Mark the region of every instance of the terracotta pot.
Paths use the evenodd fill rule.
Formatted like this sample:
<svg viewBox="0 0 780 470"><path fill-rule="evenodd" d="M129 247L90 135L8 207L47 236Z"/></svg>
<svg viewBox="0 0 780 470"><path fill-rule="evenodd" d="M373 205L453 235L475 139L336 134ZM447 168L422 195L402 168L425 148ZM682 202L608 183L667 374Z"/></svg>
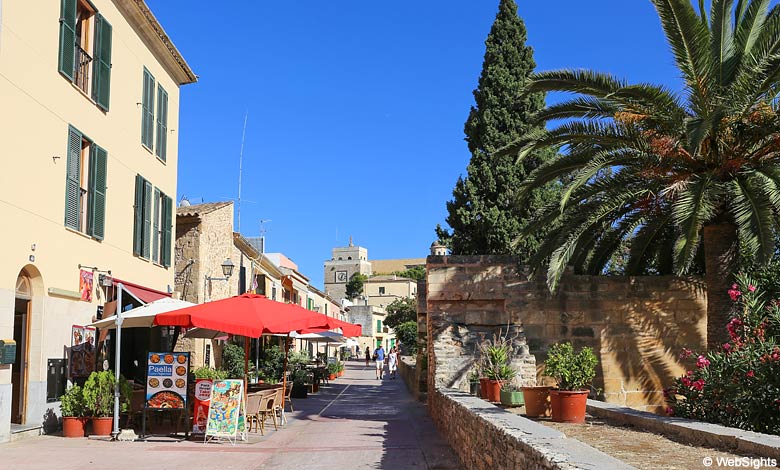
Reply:
<svg viewBox="0 0 780 470"><path fill-rule="evenodd" d="M502 381L498 380L488 380L487 389L487 400L491 402L500 402L500 393Z"/></svg>
<svg viewBox="0 0 780 470"><path fill-rule="evenodd" d="M555 392L559 390L551 388L549 393L550 397L550 410L551 408L550 416L553 421L558 421L559 411L560 413L559 397Z"/></svg>
<svg viewBox="0 0 780 470"><path fill-rule="evenodd" d="M339 371L338 373L338 377L342 377L344 375L344 371Z"/></svg>
<svg viewBox="0 0 780 470"><path fill-rule="evenodd" d="M553 411L553 421L573 423L584 423L585 419L587 399L589 391L584 390L582 391L551 391Z"/></svg>
<svg viewBox="0 0 780 470"><path fill-rule="evenodd" d="M328 379L331 380L335 380L336 378L336 374L332 373L329 373L329 375Z"/></svg>
<svg viewBox="0 0 780 470"><path fill-rule="evenodd" d="M486 399L488 394L487 389L488 382L489 378L480 378L479 381L479 396L484 399Z"/></svg>
<svg viewBox="0 0 780 470"><path fill-rule="evenodd" d="M85 436L85 431L86 419L81 417L62 417L63 431L63 437L72 438Z"/></svg>
<svg viewBox="0 0 780 470"><path fill-rule="evenodd" d="M113 417L91 417L92 427L92 435L105 436L110 436L113 428Z"/></svg>
<svg viewBox="0 0 780 470"><path fill-rule="evenodd" d="M550 387L546 386L534 386L532 387L522 387L522 391L525 404L525 414L529 417L549 417L551 412L550 397Z"/></svg>

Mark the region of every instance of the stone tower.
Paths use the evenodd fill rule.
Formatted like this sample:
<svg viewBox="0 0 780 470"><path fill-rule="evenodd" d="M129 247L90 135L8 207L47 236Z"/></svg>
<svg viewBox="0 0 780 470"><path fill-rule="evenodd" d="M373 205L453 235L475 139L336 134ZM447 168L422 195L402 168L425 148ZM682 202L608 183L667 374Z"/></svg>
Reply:
<svg viewBox="0 0 780 470"><path fill-rule="evenodd" d="M442 244L437 240L438 241L433 242L430 247L431 255L436 256L446 256L447 254L447 248L446 246Z"/></svg>
<svg viewBox="0 0 780 470"><path fill-rule="evenodd" d="M332 259L324 262L324 287L326 293L337 299L346 298L346 284L354 273L358 273L370 276L372 273L371 264L368 260L367 249L353 244L350 236L350 244L346 247L338 247L332 249Z"/></svg>

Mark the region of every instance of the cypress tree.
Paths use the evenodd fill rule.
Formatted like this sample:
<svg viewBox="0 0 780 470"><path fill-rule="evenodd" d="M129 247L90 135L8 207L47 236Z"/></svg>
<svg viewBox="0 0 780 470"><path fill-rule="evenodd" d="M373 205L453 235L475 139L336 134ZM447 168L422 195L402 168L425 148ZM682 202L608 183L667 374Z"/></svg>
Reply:
<svg viewBox="0 0 780 470"><path fill-rule="evenodd" d="M527 33L523 21L517 14L517 6L513 0L500 0L498 13L487 38L483 66L477 87L474 91L475 105L471 109L464 131L471 155L466 177L459 178L453 191L453 200L447 202L448 216L446 220L452 230L452 234L438 225L436 231L439 239L449 246L453 254L516 254L524 261L534 253L543 234L536 234L513 243L535 212L541 209L545 202L557 196L557 186L542 188L532 195L531 202L523 207L516 207L515 194L520 184L531 171L555 153L548 151L529 156L519 163L513 155L498 156L493 153L533 130L532 115L544 107L544 93L524 94L524 89L535 67L532 48L526 45Z"/></svg>

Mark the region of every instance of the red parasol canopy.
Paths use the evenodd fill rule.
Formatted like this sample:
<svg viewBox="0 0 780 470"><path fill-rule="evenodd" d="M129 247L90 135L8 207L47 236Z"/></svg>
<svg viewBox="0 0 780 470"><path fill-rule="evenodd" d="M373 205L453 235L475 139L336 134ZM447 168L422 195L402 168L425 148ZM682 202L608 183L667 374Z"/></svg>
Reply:
<svg viewBox="0 0 780 470"><path fill-rule="evenodd" d="M332 317L327 317L327 327L320 327L308 328L299 332L302 333L314 333L340 328L342 329L342 335L346 337L356 337L362 335L362 326L359 324L354 324L339 320Z"/></svg>
<svg viewBox="0 0 780 470"><path fill-rule="evenodd" d="M238 296L197 305L156 315L153 325L164 326L178 326L188 328L195 327L254 338L260 337L264 333L281 334L313 328L332 329L330 321L334 319L292 304L287 304L269 300L265 296L253 294L243 294Z"/></svg>

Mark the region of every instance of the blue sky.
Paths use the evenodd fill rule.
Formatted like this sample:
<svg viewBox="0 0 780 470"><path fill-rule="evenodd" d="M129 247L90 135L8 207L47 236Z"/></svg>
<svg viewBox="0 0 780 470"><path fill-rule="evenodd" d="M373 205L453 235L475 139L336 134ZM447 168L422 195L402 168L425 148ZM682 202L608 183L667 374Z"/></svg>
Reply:
<svg viewBox="0 0 780 470"><path fill-rule="evenodd" d="M497 12L498 0L399 0L387 3L346 0L336 2L239 0L222 4L176 0L147 0L148 4L200 79L198 83L181 88L178 199L185 195L194 203L236 199L243 114L249 112L244 153L240 232L248 236L258 235L260 218L272 220L266 224L267 252L283 251L318 288L323 286L323 264L334 246L346 246L350 234L356 243L368 249L370 259L425 257L435 236L434 227L446 218L446 205L458 176L464 173L470 157L462 134L482 65L484 42ZM649 0L534 1L518 0L519 13L526 23L538 70L565 68L593 68L636 81L660 83L676 88L678 79L656 15Z"/></svg>

